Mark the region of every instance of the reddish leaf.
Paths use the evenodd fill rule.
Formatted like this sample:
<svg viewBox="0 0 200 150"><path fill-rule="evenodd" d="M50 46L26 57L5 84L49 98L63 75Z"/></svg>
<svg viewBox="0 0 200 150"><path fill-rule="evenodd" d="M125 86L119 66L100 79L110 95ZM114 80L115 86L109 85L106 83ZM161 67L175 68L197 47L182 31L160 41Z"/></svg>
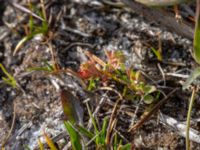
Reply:
<svg viewBox="0 0 200 150"><path fill-rule="evenodd" d="M82 123L83 117L83 110L78 100L70 91L66 90L62 89L64 90L61 90L61 100L64 114L67 120L68 120L73 123L80 123L78 124Z"/></svg>

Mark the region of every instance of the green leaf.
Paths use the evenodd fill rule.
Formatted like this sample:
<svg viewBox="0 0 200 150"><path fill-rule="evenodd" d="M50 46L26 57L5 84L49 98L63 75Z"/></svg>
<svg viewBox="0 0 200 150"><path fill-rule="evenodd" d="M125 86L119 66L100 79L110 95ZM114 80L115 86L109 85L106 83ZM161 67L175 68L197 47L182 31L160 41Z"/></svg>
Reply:
<svg viewBox="0 0 200 150"><path fill-rule="evenodd" d="M154 97L152 95L148 94L149 95L145 95L143 99L143 100L146 104L150 104L153 103L154 99Z"/></svg>
<svg viewBox="0 0 200 150"><path fill-rule="evenodd" d="M69 90L63 90L65 89L61 90L60 94L61 96L61 100L64 114L65 114L66 119L73 123L77 123L78 124L82 123L83 117L83 110L78 100Z"/></svg>
<svg viewBox="0 0 200 150"><path fill-rule="evenodd" d="M156 91L156 87L154 86L153 86L148 85L144 86L143 90L146 95L152 93Z"/></svg>
<svg viewBox="0 0 200 150"><path fill-rule="evenodd" d="M161 50L156 50L155 48L151 47L151 49L156 56L159 61L160 61L164 60L162 59L162 55L160 51Z"/></svg>
<svg viewBox="0 0 200 150"><path fill-rule="evenodd" d="M64 124L66 128L68 133L69 133L70 139L72 146L73 150L82 150L81 140L80 136L75 129L72 124L73 123L68 122L70 121L65 121Z"/></svg>
<svg viewBox="0 0 200 150"><path fill-rule="evenodd" d="M200 76L200 67L197 68L193 71L189 77L183 85L183 90L188 88L191 84L193 82L194 82L195 79Z"/></svg>
<svg viewBox="0 0 200 150"><path fill-rule="evenodd" d="M105 145L105 143L107 131L108 118L106 116L103 121L102 129L100 133L101 143L101 144Z"/></svg>
<svg viewBox="0 0 200 150"><path fill-rule="evenodd" d="M91 78L90 80L89 78L89 82L88 89L90 92L91 90L95 89L96 85L95 80Z"/></svg>
<svg viewBox="0 0 200 150"><path fill-rule="evenodd" d="M200 2L199 2L195 5L197 5L196 8L197 6L196 15L196 21L195 26L194 41L193 41L194 55L195 60L199 65L200 63L200 7L199 9Z"/></svg>
<svg viewBox="0 0 200 150"><path fill-rule="evenodd" d="M125 145L121 145L120 148L117 149L121 150L131 150L131 144L129 143Z"/></svg>

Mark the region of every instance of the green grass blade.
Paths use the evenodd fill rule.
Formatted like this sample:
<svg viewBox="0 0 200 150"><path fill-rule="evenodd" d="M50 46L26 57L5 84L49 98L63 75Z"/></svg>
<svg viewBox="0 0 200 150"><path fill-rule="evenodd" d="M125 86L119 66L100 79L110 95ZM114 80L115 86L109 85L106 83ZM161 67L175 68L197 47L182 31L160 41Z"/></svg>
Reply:
<svg viewBox="0 0 200 150"><path fill-rule="evenodd" d="M115 132L113 144L113 149L116 150L117 150L118 140L117 134Z"/></svg>
<svg viewBox="0 0 200 150"><path fill-rule="evenodd" d="M69 121L65 121L64 124L68 133L69 133L70 139L72 146L73 150L82 150L81 140L80 136L72 125Z"/></svg>
<svg viewBox="0 0 200 150"><path fill-rule="evenodd" d="M120 148L117 149L121 150L131 150L131 144L129 143L125 145L121 145Z"/></svg>
<svg viewBox="0 0 200 150"><path fill-rule="evenodd" d="M14 88L18 87L17 86L17 82L13 76L9 73L8 72L2 64L0 62L0 67L3 72L7 77L6 79L6 77L2 77L2 79L5 83L10 85Z"/></svg>
<svg viewBox="0 0 200 150"><path fill-rule="evenodd" d="M106 116L103 121L103 123L101 133L100 135L101 139L101 143L104 144L105 144L106 140L105 142L106 138L107 128L108 123L108 119Z"/></svg>
<svg viewBox="0 0 200 150"><path fill-rule="evenodd" d="M48 69L50 68L44 67L35 67L31 68L28 68L27 72L28 71L45 71L49 72L52 71Z"/></svg>
<svg viewBox="0 0 200 150"><path fill-rule="evenodd" d="M76 129L82 134L86 136L91 139L95 136L92 132L89 131L85 128L81 126L77 125L76 124Z"/></svg>
<svg viewBox="0 0 200 150"><path fill-rule="evenodd" d="M200 1L198 0L197 0L196 9L196 21L195 26L194 41L193 41L194 55L195 60L199 65L200 63Z"/></svg>
<svg viewBox="0 0 200 150"><path fill-rule="evenodd" d="M93 116L88 104L87 102L86 104L90 118L92 119L92 123L94 127L95 133L96 138L95 141L97 145L99 144L100 140L99 130L98 130L96 122L94 117ZM97 135L97 136L96 137L96 135Z"/></svg>
<svg viewBox="0 0 200 150"><path fill-rule="evenodd" d="M54 71L55 70L54 66L49 63L46 61L44 61L45 66L47 67L49 71Z"/></svg>
<svg viewBox="0 0 200 150"><path fill-rule="evenodd" d="M156 48L151 47L151 49L156 56L159 61L160 61L164 60L162 59L162 55L160 51L155 49Z"/></svg>

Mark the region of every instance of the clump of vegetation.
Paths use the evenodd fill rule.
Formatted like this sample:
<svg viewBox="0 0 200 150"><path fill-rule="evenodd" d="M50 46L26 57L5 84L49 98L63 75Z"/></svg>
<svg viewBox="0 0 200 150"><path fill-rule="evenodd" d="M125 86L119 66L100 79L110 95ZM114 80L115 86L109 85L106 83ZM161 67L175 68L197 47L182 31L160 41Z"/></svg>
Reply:
<svg viewBox="0 0 200 150"><path fill-rule="evenodd" d="M92 91L97 89L102 86L109 86L111 82L117 85L117 90L119 90L124 99L128 99L135 100L141 99L147 104L151 104L159 98L159 93L155 86L147 84L141 73L141 71L126 67L125 63L126 59L121 51L105 51L106 59L105 61L88 52L85 53L88 57L89 60L81 64L80 68L77 75L88 84L87 90ZM61 99L64 113L66 117L64 121L64 124L68 133L70 137L72 149L76 150L80 150L84 148L88 148L91 144L95 145L95 149L103 149L126 150L131 149L131 143L126 143L124 144L122 139L118 133L114 132L113 133L111 141L109 138L110 134L109 130L110 130L107 116L104 118L100 127L98 127L97 122L95 118L92 114L88 104L87 106L89 117L92 121L93 128L91 129L86 128L81 122L80 114L82 109L76 100L69 96L69 97L64 94L61 94ZM36 25L34 21L32 16L30 16L27 34L17 45L14 51L14 55L23 44L37 35L40 34L46 35L48 32L48 24L44 8L39 14L43 19L40 26ZM197 18L195 30L194 41L194 57L197 63L200 63L200 47L199 43L200 39L200 24L199 9L200 5L197 3L198 7L197 12ZM46 71L52 74L56 72L58 74L64 70L60 70L54 65L52 65L47 62L45 62L43 67L39 68L29 68L32 70ZM2 64L0 64L0 67L6 76L1 79L8 84L15 88L17 83L13 76L9 74ZM192 106L194 101L195 89L194 89L192 94L191 101L188 113L188 117L187 124L188 122L187 135L187 149L189 149L189 124ZM188 88L191 83L200 75L200 70L198 67L192 74L184 86L184 88ZM51 150L58 150L58 147L48 135L44 132L43 134L45 138L46 142ZM156 50L155 48L151 48L154 53L159 61L162 61L161 49ZM43 144L39 138L38 143L40 150L44 150L45 149ZM30 3L30 9L33 10L33 7ZM66 91L61 91L62 93Z"/></svg>
<svg viewBox="0 0 200 150"><path fill-rule="evenodd" d="M38 16L39 16L44 20L41 20L41 24L36 24L34 19L32 15L30 15L28 24L25 30L26 35L19 41L14 50L13 55L15 55L17 53L24 43L30 40L36 36L41 34L42 36L47 35L48 31L49 31L49 27L47 19L45 10L43 0L41 3L42 5L41 10L36 9L37 14L38 12ZM35 10L33 5L30 2L29 5L29 9L34 12L33 10Z"/></svg>
<svg viewBox="0 0 200 150"><path fill-rule="evenodd" d="M67 91L65 90L61 90L61 98L63 109L64 114L66 118L64 122L65 127L69 135L72 149L75 150L79 150L86 149L90 148L91 145L96 147L94 148L103 150L106 149L123 150L127 150L131 149L131 143L123 144L123 140L118 133L114 132L112 136L112 137L111 141L109 137L110 135L110 130L108 122L108 117L104 117L101 127L98 127L97 122L94 116L93 116L88 104L86 104L89 116L92 122L93 128L91 129L86 128L83 124L79 123L81 118L77 118L78 115L82 109L79 105L77 100ZM59 150L59 148L48 135L44 132L43 134L46 142L48 146L51 150ZM44 144L38 139L39 150L44 150L45 148Z"/></svg>
<svg viewBox="0 0 200 150"><path fill-rule="evenodd" d="M81 65L80 67L79 74L81 78L88 81L89 83L88 89L91 90L96 89L98 84L104 85L108 84L108 83L113 81L123 87L122 89L123 96L124 96L128 99L137 99L138 97L143 99L145 103L150 104L152 103L154 99L151 94L155 92L156 92L156 87L151 85L146 84L144 79L142 76L140 71L135 71L134 69L126 67L125 64L125 57L121 51L105 51L107 59L104 63L104 61L88 52L86 52L87 57L88 56L89 60Z"/></svg>

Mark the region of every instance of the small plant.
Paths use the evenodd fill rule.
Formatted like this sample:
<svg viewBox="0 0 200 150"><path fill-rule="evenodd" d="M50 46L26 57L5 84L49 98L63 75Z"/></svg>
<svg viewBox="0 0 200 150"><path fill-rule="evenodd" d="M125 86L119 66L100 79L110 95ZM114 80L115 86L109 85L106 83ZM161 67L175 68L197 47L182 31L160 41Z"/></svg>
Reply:
<svg viewBox="0 0 200 150"><path fill-rule="evenodd" d="M200 63L200 31L200 1L198 0L196 0L196 14L195 29L194 33L193 50L193 55L195 60L199 65ZM187 119L186 137L186 150L190 150L189 132L190 126L190 121L192 109L193 103L194 105L196 89L197 88L193 87L193 90L188 110ZM183 86L183 90L184 89L188 88L193 81L198 77L200 76L200 67L199 67L195 69L194 70L189 77Z"/></svg>
<svg viewBox="0 0 200 150"><path fill-rule="evenodd" d="M64 124L67 131L69 135L71 144L73 150L76 150L89 149L89 145L95 145L96 149L103 150L109 149L120 150L129 150L131 149L131 145L132 144L128 143L124 145L122 143L122 139L118 137L118 133L113 133L113 137L111 141L112 145L107 145L106 140L108 132L107 133L108 127L108 117L104 117L102 125L99 130L96 120L93 116L87 103L87 107L89 115L89 116L92 121L93 129L90 129L90 130L86 128L80 123L80 119L77 118L78 114L80 114L81 109L82 109L76 101L77 101L71 94L65 90L61 90L61 98L63 109L63 110L65 117ZM59 150L59 149L47 134L44 132L43 134L45 138L45 140L47 144L51 150ZM38 145L40 149L40 150L44 150L44 144L38 138Z"/></svg>
<svg viewBox="0 0 200 150"><path fill-rule="evenodd" d="M161 52L162 51L158 49L157 51L155 48L151 47L151 49L159 61L162 61L163 60Z"/></svg>
<svg viewBox="0 0 200 150"><path fill-rule="evenodd" d="M43 19L41 25L38 25L34 23L34 20L32 15L30 15L29 20L28 26L26 30L26 34L28 35L25 36L19 41L14 50L13 55L15 55L19 50L24 43L30 40L37 35L42 34L42 35L46 35L48 32L48 24L47 20L44 6L43 5L42 10L39 11L39 16ZM29 3L29 9L32 10L33 10L33 7L31 3ZM43 4L42 1L41 4Z"/></svg>
<svg viewBox="0 0 200 150"><path fill-rule="evenodd" d="M17 86L17 82L13 76L6 70L4 66L0 63L0 67L3 72L7 77L2 77L2 79L4 82L5 83L13 87L14 88L18 87Z"/></svg>
<svg viewBox="0 0 200 150"><path fill-rule="evenodd" d="M118 51L115 52L113 51L110 52L106 51L107 60L105 62L99 58L87 52L86 55L88 56L89 60L81 65L78 73L82 79L89 81L89 84L88 89L91 90L93 89L99 84L105 85L113 81L117 83L115 84L120 84L120 86L123 86L123 95L128 98L129 96L129 98L133 97L131 93L134 92L136 97L137 96L142 97L145 103L149 104L153 102L153 97L150 95L157 90L154 86L148 85L145 82L145 81L141 75L141 71L134 71L133 69L125 67L125 57L122 52Z"/></svg>

